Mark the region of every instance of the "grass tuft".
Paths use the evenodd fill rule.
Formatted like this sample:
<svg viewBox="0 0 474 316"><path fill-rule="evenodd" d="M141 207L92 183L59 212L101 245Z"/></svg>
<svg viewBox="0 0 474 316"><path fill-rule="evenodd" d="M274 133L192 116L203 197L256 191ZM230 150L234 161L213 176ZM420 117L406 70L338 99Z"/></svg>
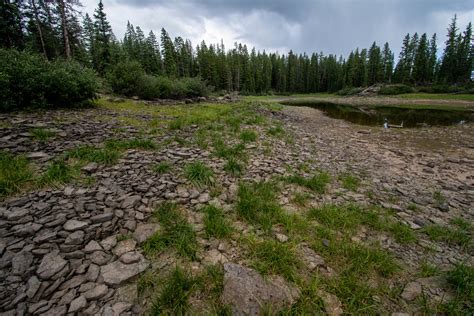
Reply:
<svg viewBox="0 0 474 316"><path fill-rule="evenodd" d="M168 278L164 280L163 289L151 308L151 315L186 315L190 306L189 302L189 298L196 286L196 281L189 273L178 267L176 267Z"/></svg>
<svg viewBox="0 0 474 316"><path fill-rule="evenodd" d="M96 148L89 146L82 146L74 149L70 151L66 152L66 159L70 158L88 162L94 162L103 164L107 165L111 165L116 164L120 156L118 150L105 148L105 149L100 148Z"/></svg>
<svg viewBox="0 0 474 316"><path fill-rule="evenodd" d="M460 227L453 228L453 227L439 225L437 224L434 224L423 227L422 232L428 235L431 240L436 241L442 241L452 245L454 244L458 245L463 248L467 247L471 244L472 240L472 233L468 230L466 230Z"/></svg>
<svg viewBox="0 0 474 316"><path fill-rule="evenodd" d="M217 138L213 143L214 151L214 153L217 157L225 159L236 158L245 158L245 145L243 144L237 144L231 147L232 146L227 146L221 138Z"/></svg>
<svg viewBox="0 0 474 316"><path fill-rule="evenodd" d="M221 238L225 238L230 236L233 230L231 225L229 221L225 217L224 213L221 209L211 205L207 205L209 206L204 207L203 212L205 213L204 222L206 235L209 239L209 237Z"/></svg>
<svg viewBox="0 0 474 316"><path fill-rule="evenodd" d="M41 186L49 185L58 186L68 183L76 177L79 171L70 166L63 160L58 160L51 163L48 167L44 174L42 175L38 181L38 184Z"/></svg>
<svg viewBox="0 0 474 316"><path fill-rule="evenodd" d="M158 148L157 144L153 142L153 141L149 139L133 138L134 139L124 140L108 140L105 145L106 148L110 150L122 150L135 149L150 150L154 150Z"/></svg>
<svg viewBox="0 0 474 316"><path fill-rule="evenodd" d="M304 177L299 175L295 175L285 178L290 183L296 184L307 188L318 193L325 193L327 184L330 182L331 178L329 174L325 172L321 172L316 174L309 178Z"/></svg>
<svg viewBox="0 0 474 316"><path fill-rule="evenodd" d="M241 163L240 163L234 158L229 158L227 161L227 162L224 167L224 170L228 173L234 176L238 176L242 174L244 169L244 168Z"/></svg>
<svg viewBox="0 0 474 316"><path fill-rule="evenodd" d="M423 277L431 277L439 274L440 272L439 268L435 265L431 264L427 262L423 262L420 266L420 276Z"/></svg>
<svg viewBox="0 0 474 316"><path fill-rule="evenodd" d="M288 243L281 243L275 240L267 240L251 244L250 250L253 261L253 265L257 271L263 274L277 274L282 276L289 281L294 281L296 276L296 272L300 266L300 262L292 244Z"/></svg>
<svg viewBox="0 0 474 316"><path fill-rule="evenodd" d="M349 173L345 173L345 174L339 176L339 180L341 181L342 185L343 188L352 191L357 191L360 185L360 179L357 177Z"/></svg>
<svg viewBox="0 0 474 316"><path fill-rule="evenodd" d="M346 232L348 234L353 234L359 226L364 225L369 227L377 231L386 231L391 233L397 242L404 244L408 244L417 240L416 236L412 229L407 225L394 220L390 220L387 213L382 209L377 208L365 209L355 204L346 204L341 206L333 204L326 204L318 208L314 208L309 211L309 216L325 226L333 230Z"/></svg>
<svg viewBox="0 0 474 316"><path fill-rule="evenodd" d="M192 227L178 211L176 205L172 203L164 203L159 206L153 215L162 225L162 230L151 236L143 245L143 249L146 254L151 255L165 249L172 248L176 250L179 255L188 257L192 260L196 260L197 243L194 231Z"/></svg>
<svg viewBox="0 0 474 316"><path fill-rule="evenodd" d="M30 130L30 132L34 139L38 140L40 142L47 142L48 140L49 139L55 136L55 132L52 131L47 129L41 128L34 128Z"/></svg>
<svg viewBox="0 0 474 316"><path fill-rule="evenodd" d="M270 127L267 131L268 134L275 137L280 137L284 135L285 133L285 131L281 125L277 125L277 126Z"/></svg>
<svg viewBox="0 0 474 316"><path fill-rule="evenodd" d="M240 139L245 143L253 142L256 141L257 137L257 133L255 131L251 130L243 130L240 135Z"/></svg>
<svg viewBox="0 0 474 316"><path fill-rule="evenodd" d="M15 156L9 153L0 151L0 197L10 195L18 192L33 178L33 174L28 161L24 156Z"/></svg>
<svg viewBox="0 0 474 316"><path fill-rule="evenodd" d="M184 173L187 179L197 186L209 186L214 184L214 172L210 168L200 161L196 161L185 166Z"/></svg>
<svg viewBox="0 0 474 316"><path fill-rule="evenodd" d="M164 161L165 162L161 162L152 166L152 170L157 173L159 174L163 174L167 172L171 169L171 165L168 162Z"/></svg>
<svg viewBox="0 0 474 316"><path fill-rule="evenodd" d="M279 190L274 183L268 182L260 182L258 183L241 183L238 192L238 200L236 208L239 215L249 222L259 224L264 230L269 231L274 223L276 223L282 212L276 198L277 198L276 194Z"/></svg>
<svg viewBox="0 0 474 316"><path fill-rule="evenodd" d="M305 192L295 192L293 196L292 202L297 205L301 207L302 207L306 206L309 199L311 199L311 195Z"/></svg>
<svg viewBox="0 0 474 316"><path fill-rule="evenodd" d="M449 284L453 287L457 296L455 300L463 306L466 311L474 311L474 266L470 266L463 264L457 264L455 268L448 273L448 280Z"/></svg>

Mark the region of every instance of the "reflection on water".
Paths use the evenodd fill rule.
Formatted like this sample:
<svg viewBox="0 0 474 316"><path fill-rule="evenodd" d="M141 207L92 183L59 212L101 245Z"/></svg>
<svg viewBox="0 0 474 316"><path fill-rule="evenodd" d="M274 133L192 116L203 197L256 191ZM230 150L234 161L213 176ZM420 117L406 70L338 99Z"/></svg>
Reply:
<svg viewBox="0 0 474 316"><path fill-rule="evenodd" d="M328 116L332 118L341 119L353 123L361 125L378 126L382 126L386 117L390 125L399 125L403 123L403 127L443 126L466 123L474 121L474 112L454 110L456 111L445 110L409 109L391 107L386 107L382 106L365 109L347 105L342 105L324 102L310 102L306 103L298 103L297 105L311 107L321 110ZM297 104L289 103L287 105L295 105Z"/></svg>

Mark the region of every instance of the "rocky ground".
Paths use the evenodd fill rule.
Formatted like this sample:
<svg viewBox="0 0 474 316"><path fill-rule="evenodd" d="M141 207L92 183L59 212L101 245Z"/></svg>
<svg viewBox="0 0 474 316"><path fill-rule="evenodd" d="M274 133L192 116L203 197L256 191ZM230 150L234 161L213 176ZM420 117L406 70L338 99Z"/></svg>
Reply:
<svg viewBox="0 0 474 316"><path fill-rule="evenodd" d="M305 314L318 313L339 314L472 313L474 249L472 244L474 205L474 130L473 124L419 129L395 129L367 128L328 118L316 109L249 102L184 105L153 105L132 101L111 102L100 99L96 108L77 111L55 111L0 114L0 147L5 170L18 156L25 160L28 177L12 185L3 181L0 208L0 312L6 315L55 315L74 314L95 315L182 314L214 314L257 315L261 313ZM470 280L460 292L455 276L460 274L462 280Z"/></svg>

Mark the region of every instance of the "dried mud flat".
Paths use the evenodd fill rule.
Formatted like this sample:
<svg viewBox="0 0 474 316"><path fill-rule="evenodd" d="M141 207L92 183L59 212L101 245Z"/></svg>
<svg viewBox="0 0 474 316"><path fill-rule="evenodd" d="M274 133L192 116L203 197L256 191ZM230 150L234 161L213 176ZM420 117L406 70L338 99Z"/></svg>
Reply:
<svg viewBox="0 0 474 316"><path fill-rule="evenodd" d="M0 136L2 150L16 156L26 155L33 177L0 203L0 311L6 315L29 314L57 315L72 314L134 315L143 313L200 314L224 313L257 315L262 312L296 314L315 312L332 314L349 313L449 313L448 302L455 301L457 310L469 311L473 302L456 292L449 273L459 265L470 267L474 264L472 240L474 212L474 130L473 124L415 129L388 129L362 127L326 117L319 110L303 107L282 107L242 102L233 104L157 106L102 101L101 107L79 111L55 111L1 115ZM60 160L71 176L58 181L44 180L52 165Z"/></svg>

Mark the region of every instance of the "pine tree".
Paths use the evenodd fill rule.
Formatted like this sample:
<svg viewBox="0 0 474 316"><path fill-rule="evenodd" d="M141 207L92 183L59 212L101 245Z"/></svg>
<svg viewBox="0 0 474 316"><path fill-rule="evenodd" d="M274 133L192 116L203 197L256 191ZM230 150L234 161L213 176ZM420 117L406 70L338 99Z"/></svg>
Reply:
<svg viewBox="0 0 474 316"><path fill-rule="evenodd" d="M458 44L457 35L458 31L457 22L457 16L455 15L450 24L448 28L448 32L447 39L445 43L445 47L441 63L439 76L442 81L448 83L455 83L456 79L457 67L457 57Z"/></svg>
<svg viewBox="0 0 474 316"><path fill-rule="evenodd" d="M436 81L436 77L437 57L437 36L435 32L432 37L430 41L429 48L428 72L428 77L427 81L431 83L435 82Z"/></svg>
<svg viewBox="0 0 474 316"><path fill-rule="evenodd" d="M24 35L22 31L22 19L20 9L19 10L20 1L13 1L5 0L0 2L0 47L12 48L13 47L20 48L24 48Z"/></svg>
<svg viewBox="0 0 474 316"><path fill-rule="evenodd" d="M411 65L410 64L410 34L407 34L403 41L402 48L399 55L399 59L397 65L395 69L394 76L395 81L399 83L406 83L409 81Z"/></svg>
<svg viewBox="0 0 474 316"><path fill-rule="evenodd" d="M394 62L394 55L390 49L389 44L387 41L384 46L383 53L382 61L383 65L383 82L386 83L391 83L392 81L393 70Z"/></svg>
<svg viewBox="0 0 474 316"><path fill-rule="evenodd" d="M457 52L457 68L455 82L465 82L469 80L471 71L472 61L471 47L472 29L472 24L469 22L463 34L461 39L459 41Z"/></svg>
<svg viewBox="0 0 474 316"><path fill-rule="evenodd" d="M382 82L383 76L383 68L382 57L380 49L381 48L376 45L376 42L374 42L369 50L368 63L368 85L372 85L376 83Z"/></svg>
<svg viewBox="0 0 474 316"><path fill-rule="evenodd" d="M164 73L168 76L173 78L178 76L177 69L176 54L173 42L170 37L166 30L163 27L161 30L161 43L162 47L163 67Z"/></svg>
<svg viewBox="0 0 474 316"><path fill-rule="evenodd" d="M414 59L413 74L413 79L416 84L426 84L428 81L430 70L429 72L430 64L429 60L430 58L429 43L425 32L421 37L419 41L418 47L417 47Z"/></svg>
<svg viewBox="0 0 474 316"><path fill-rule="evenodd" d="M158 42L156 37L152 30L150 31L148 36L144 44L143 61L143 66L146 71L151 74L160 75L162 72L161 60L161 56Z"/></svg>
<svg viewBox="0 0 474 316"><path fill-rule="evenodd" d="M113 36L111 28L109 23L107 20L103 5L102 0L100 0L98 6L95 11L94 16L94 24L95 34L94 45L92 53L93 65L96 70L101 74L104 74L106 69L111 63L111 44Z"/></svg>

